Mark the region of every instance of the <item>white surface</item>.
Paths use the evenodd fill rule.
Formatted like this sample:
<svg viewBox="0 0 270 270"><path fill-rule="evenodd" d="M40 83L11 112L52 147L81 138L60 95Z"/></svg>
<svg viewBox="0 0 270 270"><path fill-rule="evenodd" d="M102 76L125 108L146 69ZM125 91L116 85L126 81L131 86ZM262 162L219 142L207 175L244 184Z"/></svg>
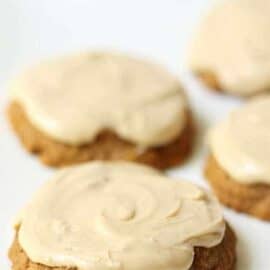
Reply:
<svg viewBox="0 0 270 270"><path fill-rule="evenodd" d="M192 159L183 167L170 172L175 177L187 179L201 185L206 185L202 175L202 168L206 150L202 143L206 128L223 117L234 107L238 105L240 101L232 98L216 95L207 91L186 72L182 71L181 65L184 61L185 48L188 43L192 30L202 12L208 5L208 1L204 0L115 0L111 1L101 0L9 0L0 0L0 111L0 205L0 270L11 269L6 254L12 239L13 232L11 227L14 217L18 211L27 201L33 192L54 172L39 163L37 159L25 152L8 126L4 112L7 100L6 82L24 67L47 56L88 48L95 48L104 47L128 51L153 58L167 66L172 72L179 74L188 91L192 105L196 113L200 137L197 148L194 152ZM269 252L270 242L270 224L225 209L225 216L234 228L238 236L238 270L270 270Z"/></svg>

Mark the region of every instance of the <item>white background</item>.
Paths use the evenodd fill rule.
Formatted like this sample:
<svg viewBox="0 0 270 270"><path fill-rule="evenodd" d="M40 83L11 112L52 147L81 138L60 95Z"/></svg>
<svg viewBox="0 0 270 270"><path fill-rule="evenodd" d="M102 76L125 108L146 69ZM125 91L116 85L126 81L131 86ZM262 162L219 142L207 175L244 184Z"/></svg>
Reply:
<svg viewBox="0 0 270 270"><path fill-rule="evenodd" d="M200 0L97 0L0 0L0 270L9 270L10 266L6 254L12 239L12 222L17 212L27 201L31 195L53 172L39 163L37 159L25 152L10 129L6 120L5 111L7 100L7 82L23 68L45 57L88 48L113 48L152 58L166 66L173 72L179 76L186 88L196 115L199 135L198 144L190 161L184 167L168 172L174 177L183 178L201 185L206 185L202 175L203 160L206 154L206 148L203 143L206 129L212 124L220 119L241 102L233 98L218 95L208 92L186 72L184 66L185 54L191 34L199 18L208 7L209 1ZM225 216L234 228L238 236L238 270L270 270L269 250L270 246L270 224L225 209Z"/></svg>

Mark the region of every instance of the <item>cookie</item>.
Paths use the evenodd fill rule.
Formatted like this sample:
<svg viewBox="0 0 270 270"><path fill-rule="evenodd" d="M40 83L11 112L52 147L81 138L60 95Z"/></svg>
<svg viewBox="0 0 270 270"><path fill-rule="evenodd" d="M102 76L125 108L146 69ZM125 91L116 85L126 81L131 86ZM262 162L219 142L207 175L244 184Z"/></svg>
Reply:
<svg viewBox="0 0 270 270"><path fill-rule="evenodd" d="M229 175L217 162L211 154L207 161L205 168L205 175L210 184L218 197L222 203L240 212L247 213L258 218L265 220L270 221L270 186L266 184L257 184L247 185L240 183Z"/></svg>
<svg viewBox="0 0 270 270"><path fill-rule="evenodd" d="M269 111L270 101L270 96L260 96L248 102L233 112L223 121L222 121L210 130L208 138L210 150L210 156L207 162L205 172L206 177L212 186L221 202L239 211L244 212L262 219L270 220L270 173L269 169L270 165L270 139L269 135L270 129L270 115Z"/></svg>
<svg viewBox="0 0 270 270"><path fill-rule="evenodd" d="M181 85L176 78L160 67L143 60L133 58L125 55L108 53L85 53L46 62L22 74L11 86L11 102L8 109L8 114L11 124L24 145L29 151L38 155L45 164L52 166L60 166L93 160L124 160L141 162L162 169L180 164L190 154L193 142L194 128L190 109Z"/></svg>
<svg viewBox="0 0 270 270"><path fill-rule="evenodd" d="M193 184L183 181L173 181L158 171L135 163L119 162L106 162L96 161L81 165L69 167L61 170L39 190L27 206L21 211L16 223L16 235L9 254L14 270L85 269L159 269L163 270L175 268L181 270L209 270L214 269L233 270L236 259L236 238L233 232L223 219L221 208L214 196Z"/></svg>
<svg viewBox="0 0 270 270"><path fill-rule="evenodd" d="M190 48L188 64L190 68L206 85L212 89L233 95L240 96L251 96L270 90L270 64L268 60L270 55L270 36L269 32L270 20L270 3L266 0L237 0L233 1L223 1L214 6L200 23L196 32Z"/></svg>

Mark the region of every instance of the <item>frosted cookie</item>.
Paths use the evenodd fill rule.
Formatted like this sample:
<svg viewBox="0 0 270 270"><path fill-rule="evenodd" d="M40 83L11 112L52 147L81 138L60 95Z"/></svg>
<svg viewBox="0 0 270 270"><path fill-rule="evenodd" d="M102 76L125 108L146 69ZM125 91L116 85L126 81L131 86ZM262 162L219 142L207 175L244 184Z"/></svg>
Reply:
<svg viewBox="0 0 270 270"><path fill-rule="evenodd" d="M190 52L189 61L190 68L210 87L233 95L244 96L248 96L257 94L261 92L270 90L270 9L270 2L267 0L236 0L232 1L223 1L215 6L201 23L193 41Z"/></svg>
<svg viewBox="0 0 270 270"><path fill-rule="evenodd" d="M247 213L266 220L270 220L270 124L270 96L261 96L249 102L229 115L229 117L210 130L209 135L209 142L211 154L207 163L205 173L207 178L221 201L225 204L239 211Z"/></svg>
<svg viewBox="0 0 270 270"><path fill-rule="evenodd" d="M76 269L90 270L95 269L147 270L151 269L168 270L172 269L183 270L207 270L213 269L232 270L234 266L236 257L235 250L236 240L233 232L224 221L221 208L214 196L189 182L181 181L172 181L162 174L154 169L133 163L119 162L100 162L94 162L62 169L38 191L27 206L20 212L16 224L16 236L9 255L15 269L25 270Z"/></svg>
<svg viewBox="0 0 270 270"><path fill-rule="evenodd" d="M66 165L91 160L127 160L145 163L160 168L165 168L179 164L187 157L191 150L193 135L193 126L189 106L182 87L177 79L161 67L145 61L120 54L100 53L84 53L45 62L25 72L11 84L11 103L8 110L8 114L12 125L26 148L31 152L36 153L44 163L53 166Z"/></svg>

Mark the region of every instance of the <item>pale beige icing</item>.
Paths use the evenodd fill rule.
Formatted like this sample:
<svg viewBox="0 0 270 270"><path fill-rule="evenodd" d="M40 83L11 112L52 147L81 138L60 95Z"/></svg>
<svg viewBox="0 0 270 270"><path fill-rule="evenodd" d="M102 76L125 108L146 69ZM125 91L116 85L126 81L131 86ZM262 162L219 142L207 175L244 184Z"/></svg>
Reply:
<svg viewBox="0 0 270 270"><path fill-rule="evenodd" d="M270 13L270 0L227 0L215 6L201 23L191 47L189 63L192 69L196 71L209 71L215 73L223 90L232 93L242 95L247 95L254 94L261 91L270 90Z"/></svg>
<svg viewBox="0 0 270 270"><path fill-rule="evenodd" d="M227 119L210 130L209 135L209 140L211 151L218 162L235 180L245 183L265 183L270 184L270 96L261 96L249 102L240 108L231 113Z"/></svg>
<svg viewBox="0 0 270 270"><path fill-rule="evenodd" d="M31 122L46 134L64 143L77 145L91 142L102 131L106 129L112 130L121 137L144 147L161 145L170 142L178 136L185 125L186 115L186 100L178 80L160 67L142 60L120 54L94 52L79 54L45 62L23 73L11 86L12 98L22 104Z"/></svg>
<svg viewBox="0 0 270 270"><path fill-rule="evenodd" d="M193 262L194 251L193 246L213 247L220 243L224 235L225 225L219 204L213 196L192 184L184 181L171 181L165 176L150 168L130 163L118 162L94 162L61 170L53 179L47 182L35 196L20 215L17 227L19 231L18 238L20 244L32 261L51 266L74 266L80 269L89 270L109 270L113 269L130 270L188 270Z"/></svg>

